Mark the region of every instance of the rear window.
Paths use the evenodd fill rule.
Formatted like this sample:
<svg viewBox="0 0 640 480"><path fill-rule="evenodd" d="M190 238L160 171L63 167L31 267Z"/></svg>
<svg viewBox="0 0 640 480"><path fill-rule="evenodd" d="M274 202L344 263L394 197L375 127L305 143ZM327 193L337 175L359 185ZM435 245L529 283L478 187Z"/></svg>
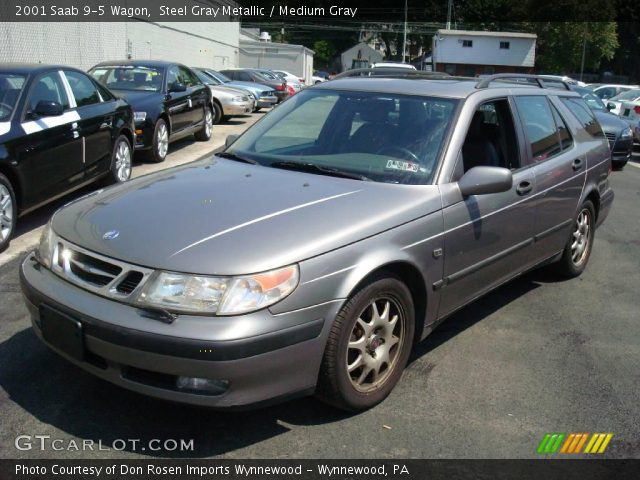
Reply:
<svg viewBox="0 0 640 480"><path fill-rule="evenodd" d="M592 111L583 99L572 97L565 97L560 99L564 104L572 113L588 133L594 137L603 137L604 134L600 125L597 121Z"/></svg>

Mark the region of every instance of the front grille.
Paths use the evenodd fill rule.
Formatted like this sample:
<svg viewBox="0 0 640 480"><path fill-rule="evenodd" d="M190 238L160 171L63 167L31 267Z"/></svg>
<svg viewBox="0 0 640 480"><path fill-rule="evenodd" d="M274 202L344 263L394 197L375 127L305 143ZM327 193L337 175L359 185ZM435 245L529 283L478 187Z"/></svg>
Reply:
<svg viewBox="0 0 640 480"><path fill-rule="evenodd" d="M267 96L265 97L275 96L276 94L276 92L274 91L265 91L267 92L263 92L261 96Z"/></svg>
<svg viewBox="0 0 640 480"><path fill-rule="evenodd" d="M616 142L617 135L614 133L609 132L605 132L605 135L609 143L610 150L611 148L612 150Z"/></svg>
<svg viewBox="0 0 640 480"><path fill-rule="evenodd" d="M130 298L133 293L139 290L151 274L153 270L112 259L84 249L61 239L57 239L55 245L52 266L52 270L58 275L70 282L82 288L106 297L122 300Z"/></svg>

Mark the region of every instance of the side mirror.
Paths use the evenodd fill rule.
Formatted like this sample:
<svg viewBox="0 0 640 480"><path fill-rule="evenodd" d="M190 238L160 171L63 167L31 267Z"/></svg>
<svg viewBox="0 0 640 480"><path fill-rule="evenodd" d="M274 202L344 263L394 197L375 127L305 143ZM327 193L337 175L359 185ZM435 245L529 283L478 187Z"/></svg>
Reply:
<svg viewBox="0 0 640 480"><path fill-rule="evenodd" d="M37 104L33 113L40 117L59 116L63 114L64 110L63 106L59 102L42 100L37 103Z"/></svg>
<svg viewBox="0 0 640 480"><path fill-rule="evenodd" d="M169 92L174 92L178 93L181 92L185 92L187 89L186 85L182 83L175 83L169 88Z"/></svg>
<svg viewBox="0 0 640 480"><path fill-rule="evenodd" d="M458 182L459 189L464 197L472 195L478 195L504 192L510 190L513 184L512 174L510 170L502 167L482 166L478 166L472 168L463 175Z"/></svg>
<svg viewBox="0 0 640 480"><path fill-rule="evenodd" d="M608 111L614 110L616 108L614 104L609 102L606 107Z"/></svg>
<svg viewBox="0 0 640 480"><path fill-rule="evenodd" d="M232 145L236 140L239 136L240 135L235 134L231 134L227 136L225 142L225 147L228 147Z"/></svg>

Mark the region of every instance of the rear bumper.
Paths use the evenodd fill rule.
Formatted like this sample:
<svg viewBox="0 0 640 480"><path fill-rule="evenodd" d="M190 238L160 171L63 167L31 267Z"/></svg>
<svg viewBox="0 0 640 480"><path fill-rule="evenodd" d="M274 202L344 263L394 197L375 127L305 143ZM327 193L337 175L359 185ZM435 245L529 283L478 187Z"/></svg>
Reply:
<svg viewBox="0 0 640 480"><path fill-rule="evenodd" d="M36 264L32 254L20 266L20 279L25 301L30 312L34 331L51 349L88 372L130 390L171 401L221 408L244 407L313 392L331 321L325 319L334 318L340 303L330 303L280 315L273 315L267 310L237 317L218 317L214 318L181 316L171 325L161 325L155 320L141 316L140 310L81 290ZM79 321L82 326L85 356L79 360L52 346L43 339L41 327L41 309L43 305ZM226 382L226 390L214 394L181 390L177 385L178 377L203 378ZM190 326L194 321L207 327L200 339ZM157 334L158 328L165 329L165 334ZM271 331L264 331L265 325L271 325ZM232 337L242 331L242 337Z"/></svg>

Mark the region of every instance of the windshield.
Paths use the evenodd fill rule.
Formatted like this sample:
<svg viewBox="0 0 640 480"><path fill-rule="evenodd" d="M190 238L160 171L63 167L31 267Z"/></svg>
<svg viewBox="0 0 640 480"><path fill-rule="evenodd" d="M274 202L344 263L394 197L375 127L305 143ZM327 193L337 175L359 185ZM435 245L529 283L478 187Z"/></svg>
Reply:
<svg viewBox="0 0 640 480"><path fill-rule="evenodd" d="M285 161L290 169L292 162L306 166L305 171L331 170L380 182L408 184L430 184L449 125L458 100L382 93L322 90L304 90L285 102L236 140L225 152L265 166L282 166Z"/></svg>
<svg viewBox="0 0 640 480"><path fill-rule="evenodd" d="M6 73L0 73L0 121L6 121L10 119L25 83L26 77L21 75Z"/></svg>
<svg viewBox="0 0 640 480"><path fill-rule="evenodd" d="M632 101L637 99L640 98L640 89L633 89L621 93L609 99L609 100L614 101L626 101L630 100Z"/></svg>
<svg viewBox="0 0 640 480"><path fill-rule="evenodd" d="M119 66L115 65L113 66L102 66L96 67L89 72L93 77L108 88L115 90L128 90L158 92L162 91L163 79L163 70L159 68L144 66L137 66L127 65Z"/></svg>
<svg viewBox="0 0 640 480"><path fill-rule="evenodd" d="M222 83L229 83L233 81L228 77L221 73L216 71L207 70L207 73Z"/></svg>

